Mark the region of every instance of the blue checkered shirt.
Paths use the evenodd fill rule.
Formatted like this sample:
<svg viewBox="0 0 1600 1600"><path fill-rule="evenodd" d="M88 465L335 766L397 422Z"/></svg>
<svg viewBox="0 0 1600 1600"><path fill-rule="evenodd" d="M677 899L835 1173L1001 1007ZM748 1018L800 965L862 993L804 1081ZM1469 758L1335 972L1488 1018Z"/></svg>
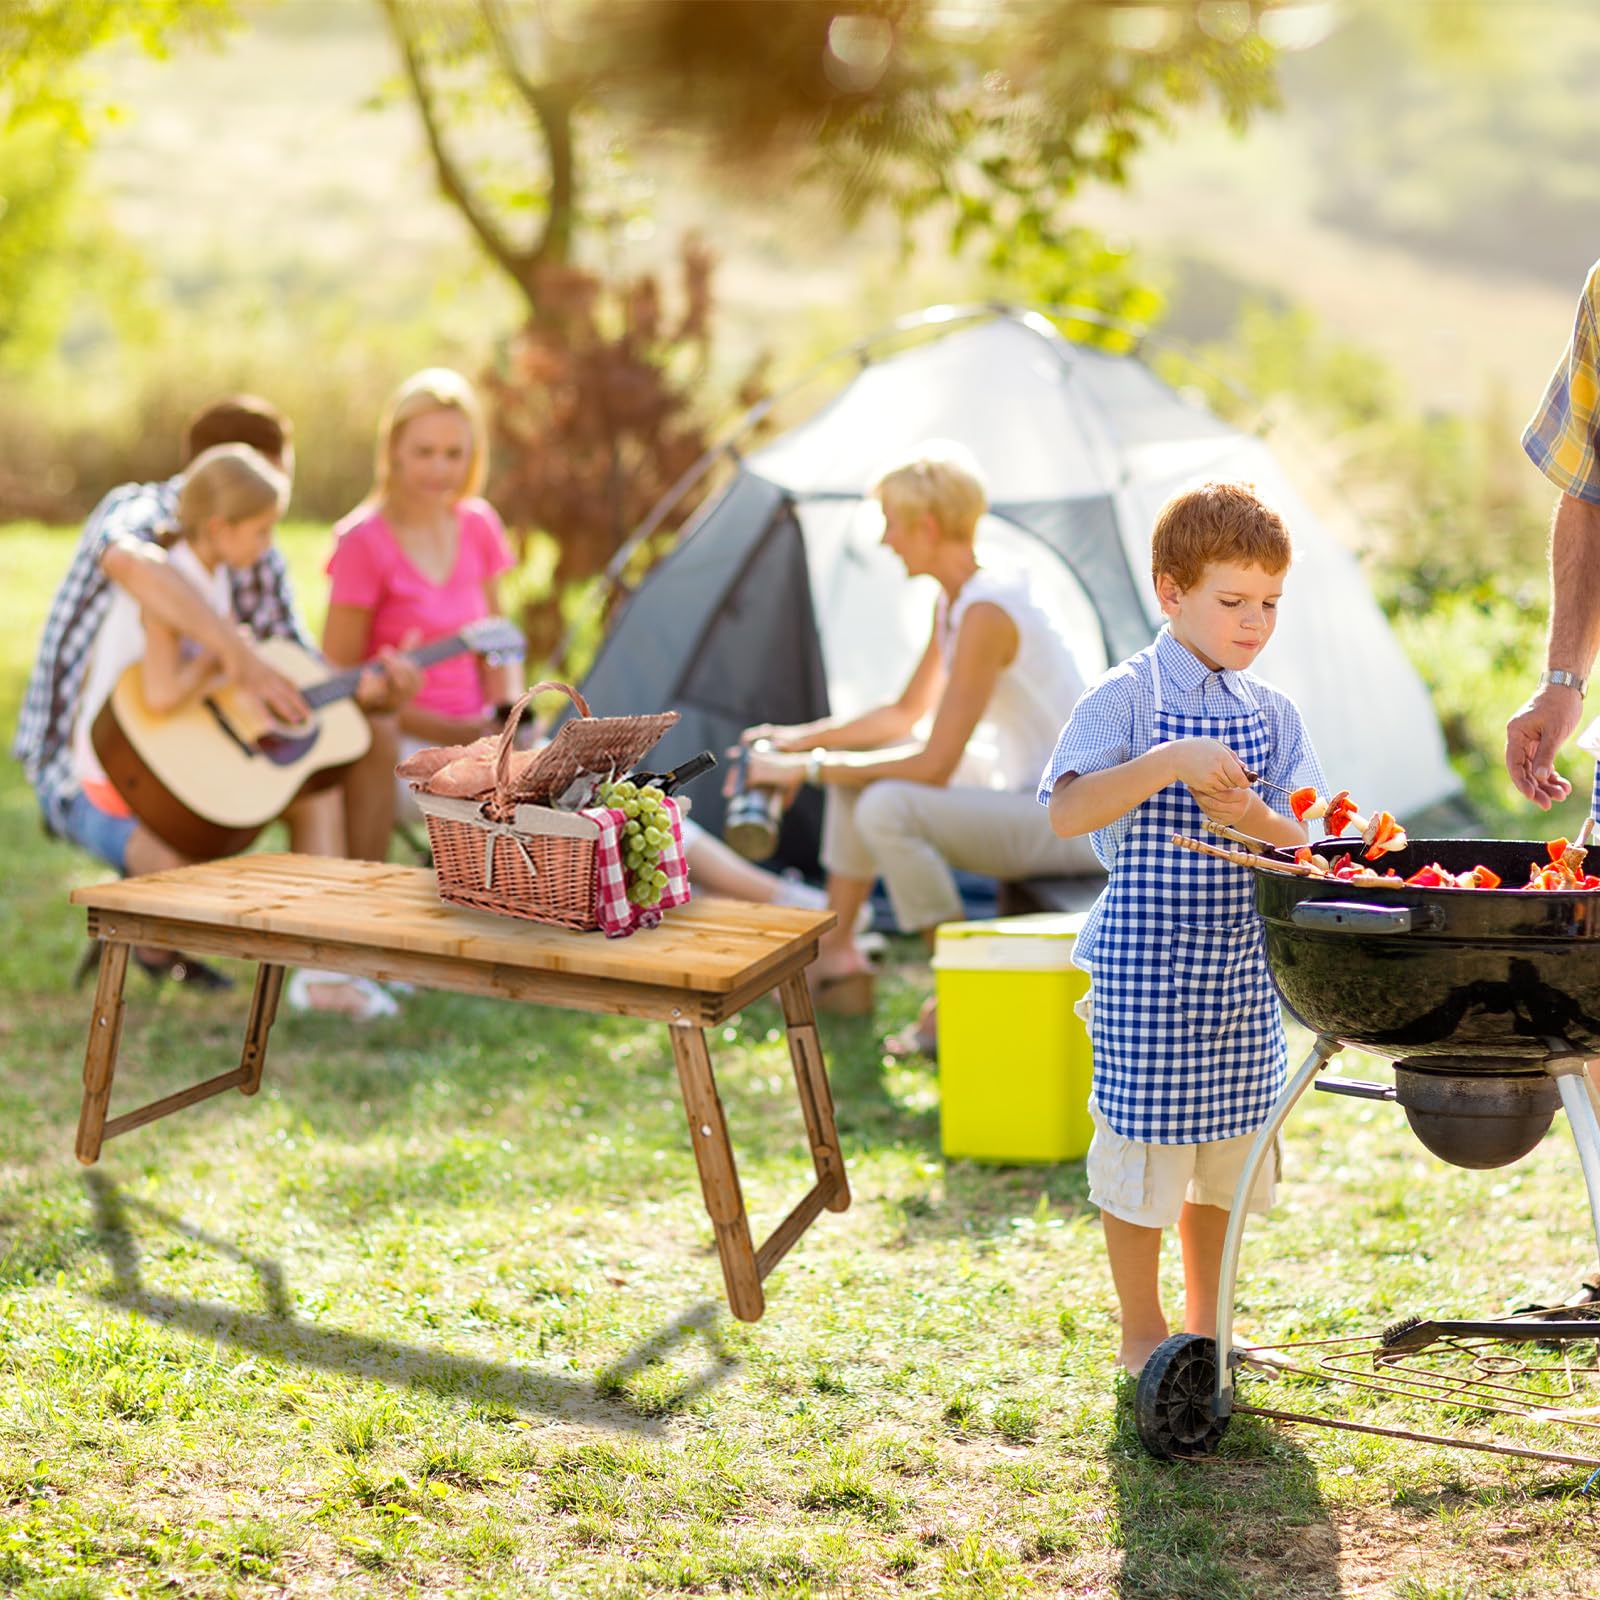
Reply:
<svg viewBox="0 0 1600 1600"><path fill-rule="evenodd" d="M1075 704L1040 780L1037 799L1047 806L1058 779L1069 773L1083 775L1116 767L1144 754L1154 743L1156 707L1151 659L1158 659L1163 702L1171 710L1189 715L1230 714L1253 703L1263 710L1271 741L1271 760L1258 775L1272 783L1290 789L1309 785L1326 794L1326 782L1297 707L1287 695L1248 672L1211 671L1164 626L1151 646L1106 672ZM1109 875L1114 869L1118 851L1131 826L1131 812L1094 831L1090 843ZM1105 896L1102 892L1075 943L1074 962L1091 968ZM1262 797L1282 815L1291 815L1285 795L1263 787Z"/></svg>
<svg viewBox="0 0 1600 1600"><path fill-rule="evenodd" d="M112 598L112 585L101 570L100 560L110 542L125 538L151 543L174 526L179 477L158 483L124 485L110 492L89 515L65 576L51 604L23 702L12 751L35 790L47 824L57 833L64 833L63 817L77 787L73 770L72 731L90 652ZM255 567L232 574L233 612L258 638L289 637L308 649L312 647L295 607L286 564L280 551L273 547Z"/></svg>
<svg viewBox="0 0 1600 1600"><path fill-rule="evenodd" d="M1600 262L1591 268L1577 307L1571 340L1552 376L1539 407L1525 428L1521 443L1529 458L1561 492L1590 503L1600 503L1600 461L1597 457L1597 432L1600 428L1600 328L1597 324L1597 304L1600 300Z"/></svg>

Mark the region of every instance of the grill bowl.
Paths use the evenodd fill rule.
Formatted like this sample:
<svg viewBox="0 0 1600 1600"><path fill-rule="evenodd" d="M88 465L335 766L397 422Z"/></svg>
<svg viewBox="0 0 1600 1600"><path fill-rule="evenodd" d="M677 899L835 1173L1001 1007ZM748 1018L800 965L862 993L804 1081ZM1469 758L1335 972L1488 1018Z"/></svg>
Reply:
<svg viewBox="0 0 1600 1600"><path fill-rule="evenodd" d="M1256 869L1255 905L1264 922L1266 959L1275 984L1292 1013L1311 1029L1392 1059L1449 1056L1451 1073L1528 1071L1563 1047L1600 1057L1600 891L1455 890L1339 883L1293 877ZM1457 874L1482 863L1510 885L1525 883L1531 863L1549 861L1544 841L1412 840L1406 850L1381 858L1380 869L1393 866L1403 878L1432 861ZM1331 861L1348 850L1360 858L1356 840L1323 840L1311 848ZM1339 914L1301 909L1329 904L1353 908L1337 927L1308 925ZM1398 932L1392 912L1409 911L1410 929Z"/></svg>

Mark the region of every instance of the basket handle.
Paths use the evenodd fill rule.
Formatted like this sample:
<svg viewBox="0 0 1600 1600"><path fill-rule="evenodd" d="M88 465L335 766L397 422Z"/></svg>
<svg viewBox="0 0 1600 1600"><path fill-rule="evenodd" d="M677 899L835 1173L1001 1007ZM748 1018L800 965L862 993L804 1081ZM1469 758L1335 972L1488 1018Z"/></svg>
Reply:
<svg viewBox="0 0 1600 1600"><path fill-rule="evenodd" d="M530 686L510 708L496 746L495 761L495 796L497 803L503 806L508 802L509 762L515 734L523 713L537 695L547 691L557 690L569 696L581 719L591 715L588 704L582 694L572 686L553 680L545 680Z"/></svg>

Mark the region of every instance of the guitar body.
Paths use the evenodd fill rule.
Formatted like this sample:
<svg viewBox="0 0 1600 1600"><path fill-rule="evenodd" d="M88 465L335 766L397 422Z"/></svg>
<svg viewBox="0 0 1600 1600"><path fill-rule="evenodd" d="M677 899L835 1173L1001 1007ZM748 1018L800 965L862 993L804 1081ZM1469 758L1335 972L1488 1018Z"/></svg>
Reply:
<svg viewBox="0 0 1600 1600"><path fill-rule="evenodd" d="M91 727L91 742L107 776L140 821L172 848L195 861L212 859L240 852L304 790L326 787L371 746L366 717L349 698L322 705L302 727L290 730L262 724L251 707L228 687L162 717L151 712L143 697L141 667L136 664L123 673ZM272 639L258 645L259 654L303 690L327 678L328 668L290 640Z"/></svg>

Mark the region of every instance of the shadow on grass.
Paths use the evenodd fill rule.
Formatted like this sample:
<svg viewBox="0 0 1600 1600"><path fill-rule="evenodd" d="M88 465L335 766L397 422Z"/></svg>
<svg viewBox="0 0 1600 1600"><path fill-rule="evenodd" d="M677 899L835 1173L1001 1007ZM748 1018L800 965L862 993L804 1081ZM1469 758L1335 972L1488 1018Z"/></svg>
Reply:
<svg viewBox="0 0 1600 1600"><path fill-rule="evenodd" d="M1124 1379L1116 1408L1111 1460L1123 1559L1116 1592L1124 1600L1329 1600L1344 1594L1339 1569L1340 1541L1318 1487L1315 1466L1289 1434L1253 1417L1234 1416L1216 1457L1194 1461L1160 1461L1148 1454L1137 1436L1133 1413L1134 1381Z"/></svg>
<svg viewBox="0 0 1600 1600"><path fill-rule="evenodd" d="M278 1263L252 1255L149 1202L128 1197L102 1173L84 1174L100 1243L113 1277L100 1298L153 1322L277 1361L504 1407L515 1411L563 1417L621 1431L654 1436L661 1429L660 1416L678 1411L731 1376L739 1364L722 1339L720 1308L708 1302L689 1309L602 1371L593 1383L474 1358L454 1356L345 1330L324 1328L296 1317ZM254 1272L267 1309L255 1314L225 1303L194 1300L149 1292L143 1284L137 1243L129 1220L130 1210L239 1262ZM672 1391L641 1403L632 1397L627 1385L696 1337L705 1343L710 1360L702 1371Z"/></svg>

